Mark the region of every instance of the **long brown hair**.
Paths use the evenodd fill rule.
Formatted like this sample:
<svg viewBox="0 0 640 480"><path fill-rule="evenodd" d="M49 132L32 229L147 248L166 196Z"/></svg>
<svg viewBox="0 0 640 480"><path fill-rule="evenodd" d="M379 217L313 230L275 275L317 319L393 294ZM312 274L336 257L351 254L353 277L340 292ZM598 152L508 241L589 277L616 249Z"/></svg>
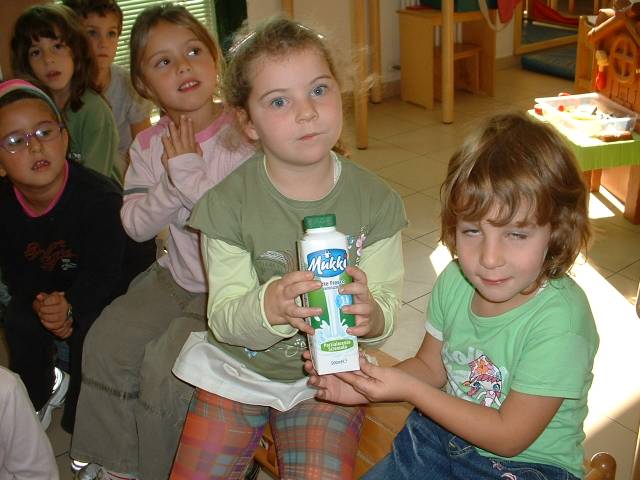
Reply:
<svg viewBox="0 0 640 480"><path fill-rule="evenodd" d="M82 97L89 87L99 93L100 89L95 82L97 66L94 61L85 31L78 16L69 8L63 5L46 4L33 6L26 10L16 21L11 42L11 56L12 68L16 76L28 77L35 77L29 62L29 52L33 41L37 41L41 38L47 38L61 41L71 50L74 68L70 83L70 96L67 103L73 112L77 111L83 106Z"/></svg>

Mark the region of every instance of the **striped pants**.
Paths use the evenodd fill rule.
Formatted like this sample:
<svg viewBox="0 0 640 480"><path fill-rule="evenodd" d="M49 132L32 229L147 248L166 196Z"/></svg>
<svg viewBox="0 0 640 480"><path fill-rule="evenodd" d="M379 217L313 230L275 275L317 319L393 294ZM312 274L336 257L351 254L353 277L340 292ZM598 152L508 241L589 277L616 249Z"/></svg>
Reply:
<svg viewBox="0 0 640 480"><path fill-rule="evenodd" d="M352 479L364 411L359 407L350 407L320 402L313 399L301 403L285 413L268 407L242 404L199 389L191 402L170 479L181 480L239 479L253 456L260 440L266 423L270 424L276 446L278 466L282 480Z"/></svg>

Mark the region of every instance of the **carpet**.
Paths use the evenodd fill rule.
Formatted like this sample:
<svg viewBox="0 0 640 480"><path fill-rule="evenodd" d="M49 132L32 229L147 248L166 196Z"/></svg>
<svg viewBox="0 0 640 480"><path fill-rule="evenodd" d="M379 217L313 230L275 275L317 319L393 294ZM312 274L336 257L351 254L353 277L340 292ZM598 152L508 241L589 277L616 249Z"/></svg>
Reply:
<svg viewBox="0 0 640 480"><path fill-rule="evenodd" d="M535 52L523 55L521 59L521 64L524 69L552 75L574 81L575 73L576 54L577 49L575 44Z"/></svg>

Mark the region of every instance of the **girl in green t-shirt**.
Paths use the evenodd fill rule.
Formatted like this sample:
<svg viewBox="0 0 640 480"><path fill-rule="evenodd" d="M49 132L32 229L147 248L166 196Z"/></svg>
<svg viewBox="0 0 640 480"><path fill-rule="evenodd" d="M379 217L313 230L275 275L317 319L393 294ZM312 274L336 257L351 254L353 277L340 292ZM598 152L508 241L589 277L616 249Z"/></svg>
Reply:
<svg viewBox="0 0 640 480"><path fill-rule="evenodd" d="M320 399L347 404L358 404L373 401L410 401L416 408L394 442L393 451L366 474L365 479L392 478L459 479L480 478L583 478L583 423L587 413L587 394L593 378L591 371L599 339L586 295L566 273L590 238L587 191L574 158L559 136L548 126L518 114L497 115L469 137L450 160L447 177L442 187L442 241L456 257L438 278L430 299L425 337L417 355L390 368L377 367L361 359L361 372L317 376L309 360L305 365Z"/></svg>

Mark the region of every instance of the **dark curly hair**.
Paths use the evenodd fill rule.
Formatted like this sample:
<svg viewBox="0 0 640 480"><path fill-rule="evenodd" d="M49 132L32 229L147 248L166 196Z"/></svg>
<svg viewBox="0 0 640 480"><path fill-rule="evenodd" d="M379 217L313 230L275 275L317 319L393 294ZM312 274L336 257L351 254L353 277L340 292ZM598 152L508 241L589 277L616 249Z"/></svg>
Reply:
<svg viewBox="0 0 640 480"><path fill-rule="evenodd" d="M90 46L80 19L73 10L63 5L46 4L29 7L16 21L11 42L11 58L12 68L16 76L30 78L35 77L29 62L29 52L33 41L37 41L41 38L47 38L61 41L71 50L74 68L70 88L70 97L67 103L73 112L77 111L82 107L83 103L81 99L88 87L100 93L100 88L95 84L96 72L96 65L91 54Z"/></svg>

